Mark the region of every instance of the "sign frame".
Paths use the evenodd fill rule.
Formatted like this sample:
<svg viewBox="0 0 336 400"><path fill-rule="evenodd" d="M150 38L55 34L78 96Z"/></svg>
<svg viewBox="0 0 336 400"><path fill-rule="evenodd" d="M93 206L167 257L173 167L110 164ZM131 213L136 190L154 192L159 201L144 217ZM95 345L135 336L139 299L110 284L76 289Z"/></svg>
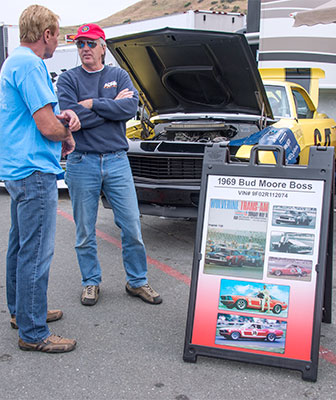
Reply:
<svg viewBox="0 0 336 400"><path fill-rule="evenodd" d="M252 148L250 160L246 163L230 161L230 153L227 144L215 144L205 148L196 234L191 281L183 358L184 362L196 362L198 356L205 356L298 370L302 372L302 379L309 381L316 381L317 377L321 322L331 323L332 264L332 258L334 183L334 148L311 146L308 165L285 165L285 152L282 146L265 146L257 145ZM322 195L317 201L321 201L318 212L320 224L316 227L317 237L315 248L317 249L313 265L315 280L313 284L315 299L313 303L314 308L312 312L311 337L308 358L302 359L290 357L286 357L286 353L281 355L271 354L266 350L264 354L259 351L240 349L233 344L233 347L204 344L193 341L193 334L197 329L195 325L195 314L197 318L197 305L202 304L202 297L198 298L198 293L203 273L200 268L205 265L205 227L205 211L209 212L209 183L213 177L221 176L275 179L312 181L322 185ZM276 154L276 164L258 164L258 153L270 150ZM222 280L225 284L228 277L224 278L218 275L218 288ZM256 286L262 282L251 282Z"/></svg>

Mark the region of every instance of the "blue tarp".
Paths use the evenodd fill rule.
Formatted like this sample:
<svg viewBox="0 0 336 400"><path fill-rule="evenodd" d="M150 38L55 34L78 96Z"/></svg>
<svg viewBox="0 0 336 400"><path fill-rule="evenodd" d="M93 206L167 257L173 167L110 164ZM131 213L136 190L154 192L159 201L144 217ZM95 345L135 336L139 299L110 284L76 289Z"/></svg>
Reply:
<svg viewBox="0 0 336 400"><path fill-rule="evenodd" d="M269 145L279 145L283 146L285 150L286 162L288 164L292 164L296 163L298 157L301 150L299 145L292 131L288 128L277 128L270 126L272 127L267 127L260 131L253 134L246 138L235 140L230 141L229 146L256 145L254 144Z"/></svg>

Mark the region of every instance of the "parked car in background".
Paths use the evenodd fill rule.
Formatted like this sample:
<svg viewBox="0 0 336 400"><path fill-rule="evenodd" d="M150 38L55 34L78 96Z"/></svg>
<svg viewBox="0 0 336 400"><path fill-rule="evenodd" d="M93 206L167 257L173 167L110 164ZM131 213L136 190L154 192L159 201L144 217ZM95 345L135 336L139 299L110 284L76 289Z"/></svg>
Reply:
<svg viewBox="0 0 336 400"><path fill-rule="evenodd" d="M277 339L283 337L284 332L279 329L274 329L258 323L247 323L241 326L231 327L224 327L219 329L219 334L227 339L237 340L244 339L257 339L255 340L265 339L268 341L273 342Z"/></svg>
<svg viewBox="0 0 336 400"><path fill-rule="evenodd" d="M140 95L141 107L140 120L129 123L127 133L129 140L128 156L133 174L141 213L170 217L197 217L204 147L210 143L228 143L232 160L245 162L249 160L251 148L256 144L284 146L287 163L307 164L310 146L315 145L336 146L336 122L317 111L317 106L303 87L293 82L286 82L276 69L275 74L267 70L261 71L263 82L245 36L241 34L182 29L165 28L157 31L144 32L107 40L107 45L121 67L128 71ZM324 72L292 68L292 75L300 74L301 79L304 74L312 81L322 77ZM275 157L272 152L259 152L259 162L274 163ZM104 206L109 207L108 201L103 197ZM313 88L317 94L318 86L314 82ZM274 81L274 75L280 79Z"/></svg>

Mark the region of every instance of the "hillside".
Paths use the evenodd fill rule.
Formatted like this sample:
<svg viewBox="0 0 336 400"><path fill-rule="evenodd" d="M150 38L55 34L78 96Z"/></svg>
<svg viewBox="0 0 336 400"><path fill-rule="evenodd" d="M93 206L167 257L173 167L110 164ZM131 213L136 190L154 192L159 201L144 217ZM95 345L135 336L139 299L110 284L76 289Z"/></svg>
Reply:
<svg viewBox="0 0 336 400"><path fill-rule="evenodd" d="M207 10L221 12L236 12L247 13L247 0L142 0L119 12L105 18L99 21L83 21L83 23L93 22L98 23L101 27L106 27L128 23L178 13L182 13L191 10ZM76 32L78 26L69 26L60 28L60 37L62 38L66 34L71 34Z"/></svg>

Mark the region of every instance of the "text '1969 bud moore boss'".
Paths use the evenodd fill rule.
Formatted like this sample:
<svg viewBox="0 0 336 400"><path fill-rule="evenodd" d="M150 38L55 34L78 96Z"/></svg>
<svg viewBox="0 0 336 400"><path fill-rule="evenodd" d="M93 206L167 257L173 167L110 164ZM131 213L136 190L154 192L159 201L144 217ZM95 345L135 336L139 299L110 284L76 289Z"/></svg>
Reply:
<svg viewBox="0 0 336 400"><path fill-rule="evenodd" d="M228 142L232 160L244 162L249 160L251 148L254 144L271 145L282 145L285 149L287 163L307 164L310 145L332 146L336 145L336 122L317 111L318 91L318 79L324 77L324 71L317 69L270 69L258 71L257 66L244 34L165 28L160 30L140 33L107 40L107 45L122 68L127 70L139 92L142 105L141 119L128 124L127 135L129 142L129 158L134 178L141 213L171 217L196 217L199 196L204 148L208 143ZM259 152L259 162L274 163L275 159L272 152ZM107 201L103 199L104 205L108 207Z"/></svg>

